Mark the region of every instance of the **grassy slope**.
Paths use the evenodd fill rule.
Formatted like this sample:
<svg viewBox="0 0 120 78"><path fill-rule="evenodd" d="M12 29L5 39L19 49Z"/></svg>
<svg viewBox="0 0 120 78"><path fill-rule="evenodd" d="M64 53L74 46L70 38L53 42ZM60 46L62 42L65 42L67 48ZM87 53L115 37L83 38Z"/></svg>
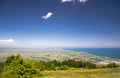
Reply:
<svg viewBox="0 0 120 78"><path fill-rule="evenodd" d="M120 68L112 68L106 69L108 68L104 69L90 69L92 70L86 69L76 69L64 70L50 71L45 71L42 77L33 77L36 78L120 78ZM3 74L0 72L0 78L16 78L14 75L10 75L6 77L1 75Z"/></svg>
<svg viewBox="0 0 120 78"><path fill-rule="evenodd" d="M39 78L120 78L120 68L114 68L112 69L99 69L85 70L79 70L81 69L77 70L79 69L74 70L70 70L64 71L65 70L61 71L46 71L46 72L45 76Z"/></svg>

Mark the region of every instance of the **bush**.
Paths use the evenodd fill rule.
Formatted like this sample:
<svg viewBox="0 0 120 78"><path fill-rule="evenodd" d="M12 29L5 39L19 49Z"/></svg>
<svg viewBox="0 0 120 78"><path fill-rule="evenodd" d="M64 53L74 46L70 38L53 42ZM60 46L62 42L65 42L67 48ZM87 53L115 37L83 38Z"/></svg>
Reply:
<svg viewBox="0 0 120 78"><path fill-rule="evenodd" d="M69 66L65 65L61 66L57 69L62 70L68 70L69 68Z"/></svg>
<svg viewBox="0 0 120 78"><path fill-rule="evenodd" d="M55 64L53 63L51 63L49 69L52 70L56 70Z"/></svg>
<svg viewBox="0 0 120 78"><path fill-rule="evenodd" d="M92 69L96 68L96 64L94 64L90 62L83 62L83 67L88 69Z"/></svg>
<svg viewBox="0 0 120 78"><path fill-rule="evenodd" d="M4 67L4 63L0 63L0 72L2 72Z"/></svg>
<svg viewBox="0 0 120 78"><path fill-rule="evenodd" d="M110 68L115 68L120 66L115 63L110 63L105 67Z"/></svg>

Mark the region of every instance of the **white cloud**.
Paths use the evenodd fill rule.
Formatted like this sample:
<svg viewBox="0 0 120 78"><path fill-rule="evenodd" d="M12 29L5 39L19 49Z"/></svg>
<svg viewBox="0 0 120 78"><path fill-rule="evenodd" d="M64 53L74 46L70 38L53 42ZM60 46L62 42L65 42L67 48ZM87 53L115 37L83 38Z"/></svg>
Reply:
<svg viewBox="0 0 120 78"><path fill-rule="evenodd" d="M5 40L0 40L0 43L4 44L9 43L13 43L15 41L12 39L9 39Z"/></svg>
<svg viewBox="0 0 120 78"><path fill-rule="evenodd" d="M44 16L42 16L43 19L47 19L51 17L53 14L54 13L49 12Z"/></svg>
<svg viewBox="0 0 120 78"><path fill-rule="evenodd" d="M62 0L62 2L70 2L75 0Z"/></svg>
<svg viewBox="0 0 120 78"><path fill-rule="evenodd" d="M88 0L79 0L79 2L84 3Z"/></svg>
<svg viewBox="0 0 120 78"><path fill-rule="evenodd" d="M62 0L63 4L65 2L73 2L77 1L81 3L84 3L88 0Z"/></svg>

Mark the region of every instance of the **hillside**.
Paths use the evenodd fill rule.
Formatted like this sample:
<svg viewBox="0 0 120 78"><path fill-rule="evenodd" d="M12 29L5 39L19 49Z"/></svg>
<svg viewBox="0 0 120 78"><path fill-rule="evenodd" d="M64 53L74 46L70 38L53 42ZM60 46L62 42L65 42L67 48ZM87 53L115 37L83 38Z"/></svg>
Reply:
<svg viewBox="0 0 120 78"><path fill-rule="evenodd" d="M29 59L24 59L27 58L28 57L23 56L24 58L19 54L17 54L17 56L15 52L9 52L15 54L16 55L10 55L9 58L8 56L5 62L1 63L0 64L0 72L1 78L33 78L65 78L77 78L75 77L84 78L119 78L120 74L120 70L119 65L118 65L114 63L110 63L106 65L99 66L95 64L90 62L88 61L87 63L87 60L91 60L90 59L86 59L85 61L84 57L86 58L92 56L92 55L87 53L81 52L81 54L83 57L83 59L79 59L84 61L82 61L68 60L63 61L64 59L60 61L53 60L54 61L47 61L49 60L43 61L33 61L38 59L36 59L32 60L28 58ZM74 52L67 51L65 52L60 52L60 53L64 53L65 56L71 55L74 56L74 54L72 53L79 54L78 52ZM52 53L48 55L51 55L52 55L56 53L52 51L53 52L49 52L50 53ZM95 57L97 58L99 56L94 56L95 59ZM24 55L24 52L20 52L18 53L23 53ZM109 61L111 60L106 58L106 60L110 60ZM33 52L33 54L35 53L36 55L36 52ZM48 52L44 52L46 53L48 54ZM73 58L72 58L70 59L75 59ZM57 53L59 54L59 52ZM28 54L30 54L29 52ZM103 58L105 59L105 57ZM49 59L51 60L53 59ZM79 60L78 58L77 60Z"/></svg>

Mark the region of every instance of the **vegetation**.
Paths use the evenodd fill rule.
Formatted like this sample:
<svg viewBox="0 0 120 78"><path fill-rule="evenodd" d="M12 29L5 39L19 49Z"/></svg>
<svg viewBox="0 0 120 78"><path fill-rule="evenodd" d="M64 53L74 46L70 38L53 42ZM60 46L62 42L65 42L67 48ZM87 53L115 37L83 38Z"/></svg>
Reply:
<svg viewBox="0 0 120 78"><path fill-rule="evenodd" d="M69 68L69 66L65 65L61 66L60 65L59 70L68 70Z"/></svg>
<svg viewBox="0 0 120 78"><path fill-rule="evenodd" d="M4 63L0 63L0 72L2 72L3 71Z"/></svg>
<svg viewBox="0 0 120 78"><path fill-rule="evenodd" d="M13 55L9 56L6 61L4 67L5 75L14 74L18 77L22 77L20 76L27 77L32 77L34 75L39 74L42 72L40 70L35 67L35 62L29 59L24 59L23 61L23 59L19 54L15 56Z"/></svg>
<svg viewBox="0 0 120 78"><path fill-rule="evenodd" d="M120 68L112 68L98 69L91 69L93 70L85 69L78 69L80 68L74 69L75 68L71 69L70 69L66 71L67 70L64 70L60 71L62 70L52 71L48 72L50 71L46 71L44 76L40 78L120 78Z"/></svg>
<svg viewBox="0 0 120 78"><path fill-rule="evenodd" d="M109 63L107 66L107 68L113 68L118 67L120 66L115 63Z"/></svg>
<svg viewBox="0 0 120 78"><path fill-rule="evenodd" d="M53 73L57 73L56 72L61 70L65 72L65 70L69 70L71 73L71 69L78 69L82 68L83 70L88 69L86 70L91 69L96 69L97 67L97 65L87 61L76 61L71 59L62 61L52 60L54 61L46 61L48 62L42 61L38 61L27 59L23 59L20 54L15 55L17 56L13 55L12 55L8 57L7 58L5 62L6 63L0 63L0 75L1 75L5 78L9 77L14 78L31 78L35 77L33 78L38 77L36 78L43 76L41 75L46 75L50 74L45 72L48 71L57 71ZM111 63L103 67L108 68L115 68L120 66L114 63Z"/></svg>

